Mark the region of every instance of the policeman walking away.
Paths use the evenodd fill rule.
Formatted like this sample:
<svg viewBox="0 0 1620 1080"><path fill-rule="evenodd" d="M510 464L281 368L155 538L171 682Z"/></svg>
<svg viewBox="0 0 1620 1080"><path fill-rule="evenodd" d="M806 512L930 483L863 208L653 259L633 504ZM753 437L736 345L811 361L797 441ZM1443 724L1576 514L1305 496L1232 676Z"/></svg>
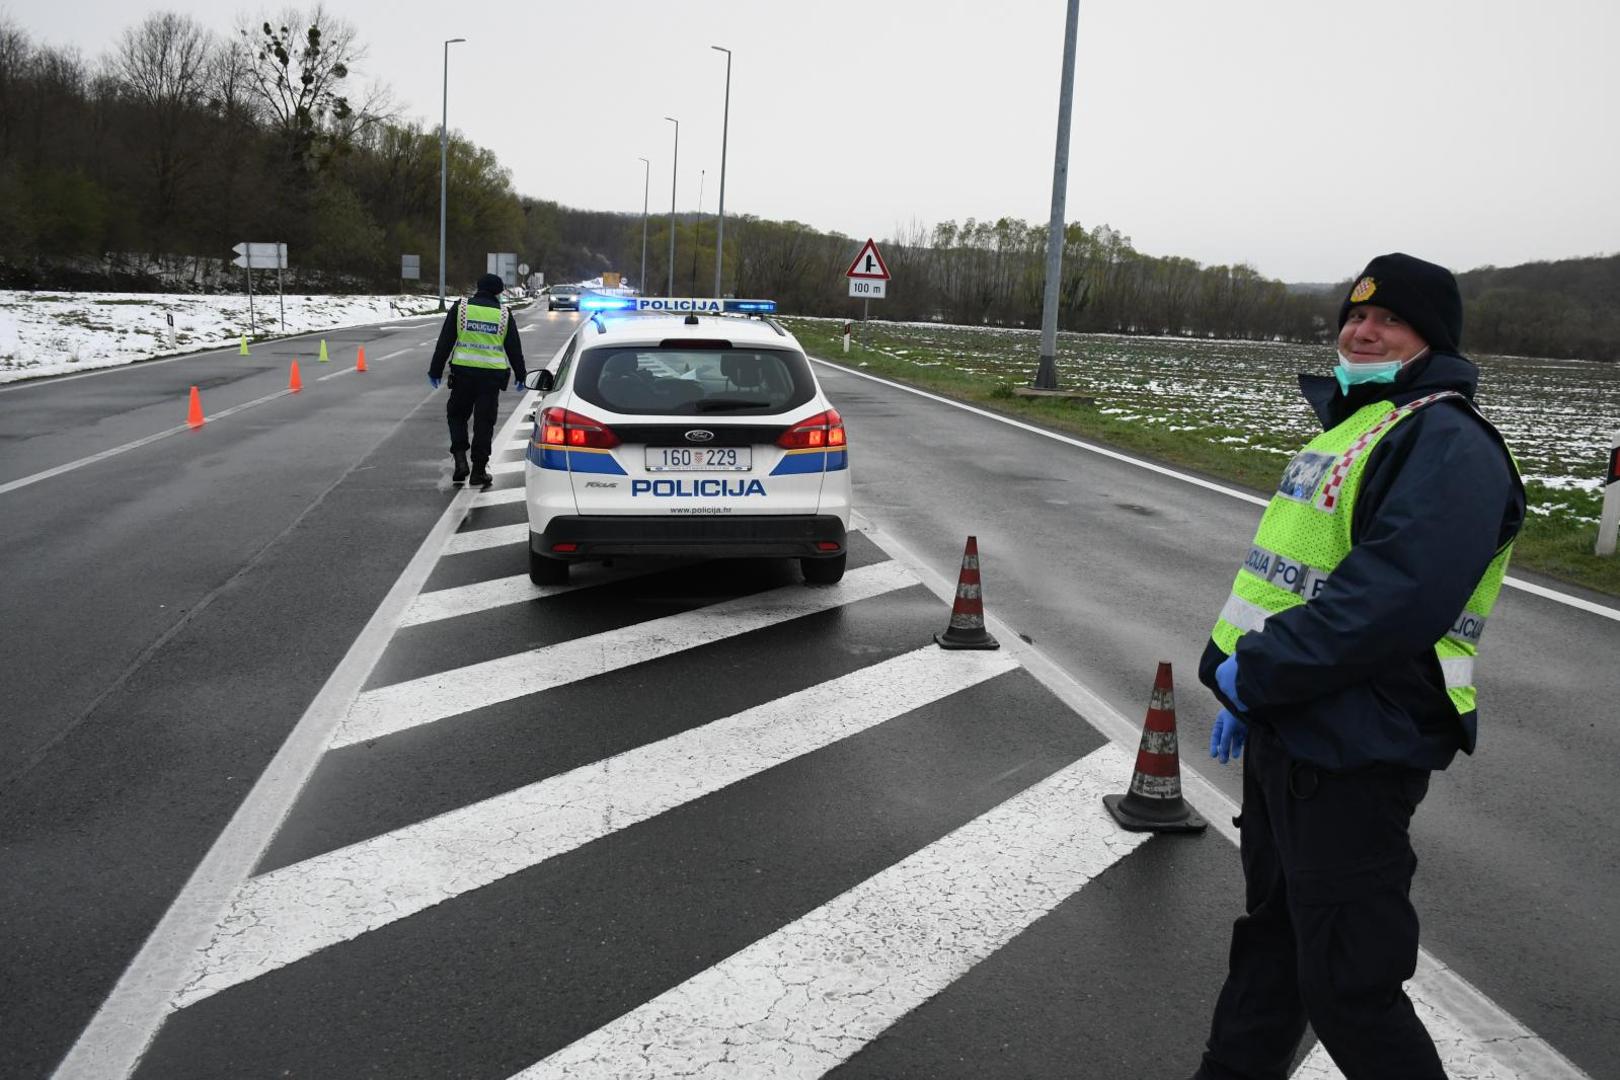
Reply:
<svg viewBox="0 0 1620 1080"><path fill-rule="evenodd" d="M1417 864L1407 828L1434 771L1446 769L1459 749L1472 754L1477 736L1475 658L1527 506L1522 481L1501 436L1472 405L1479 370L1459 353L1463 306L1455 277L1441 267L1398 252L1373 259L1342 301L1335 377L1301 375L1300 388L1326 429L1294 456L1266 510L1204 653L1199 674L1223 704L1212 733L1211 754L1224 763L1247 748L1240 827L1246 911L1233 925L1228 968L1197 1080L1284 1080L1308 1021L1347 1080L1445 1079L1435 1047L1401 986L1415 971L1420 933L1408 892Z"/></svg>
<svg viewBox="0 0 1620 1080"><path fill-rule="evenodd" d="M469 480L467 423L470 416L474 424L470 446L472 485L488 486L493 480L487 471L500 392L509 385L521 389L526 370L518 328L509 310L501 306L502 278L492 273L480 276L474 297L456 302L446 316L431 360L429 383L438 389L448 359L450 367L450 396L447 408L451 455L454 463L453 482Z"/></svg>

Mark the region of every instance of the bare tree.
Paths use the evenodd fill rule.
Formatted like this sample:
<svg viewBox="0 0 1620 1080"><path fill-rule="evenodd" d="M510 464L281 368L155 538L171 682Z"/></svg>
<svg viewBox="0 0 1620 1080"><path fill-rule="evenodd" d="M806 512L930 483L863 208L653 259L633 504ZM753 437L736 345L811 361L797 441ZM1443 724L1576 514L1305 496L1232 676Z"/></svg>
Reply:
<svg viewBox="0 0 1620 1080"><path fill-rule="evenodd" d="M309 168L319 164L317 150L323 133L336 140L353 135L358 128L381 118L379 110L355 109L344 90L352 65L365 58L353 25L332 15L319 3L307 15L294 8L285 9L277 23L265 19L257 28L241 27L239 34L250 51L249 86L283 136L290 158ZM366 106L373 106L386 98L375 88Z"/></svg>

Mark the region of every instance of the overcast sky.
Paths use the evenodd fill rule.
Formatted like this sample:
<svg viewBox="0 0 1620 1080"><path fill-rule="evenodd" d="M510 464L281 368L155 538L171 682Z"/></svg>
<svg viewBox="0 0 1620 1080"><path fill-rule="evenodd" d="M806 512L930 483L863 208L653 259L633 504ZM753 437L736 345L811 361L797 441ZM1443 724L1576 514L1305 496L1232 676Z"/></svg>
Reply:
<svg viewBox="0 0 1620 1080"><path fill-rule="evenodd" d="M1620 251L1619 2L1595 0L1081 0L1067 220L1119 228L1141 251L1214 263L1249 262L1266 275L1296 282L1350 278L1372 254L1399 249L1460 269ZM644 156L651 159L651 212L669 212L673 126L661 117L680 119L679 208L697 208L714 213L719 184L725 57L709 45L734 49L726 209L882 240L909 223L1011 216L1044 223L1049 214L1065 5L1064 0L666 0L430 4L411 0L333 0L326 9L354 23L369 52L361 73L389 84L403 116L438 125L443 38L468 37L450 50L449 124L498 155L521 193L590 209L641 210ZM281 8L189 0L147 5L119 0L0 0L31 38L103 57L122 30L154 10L184 10L223 34L242 17Z"/></svg>

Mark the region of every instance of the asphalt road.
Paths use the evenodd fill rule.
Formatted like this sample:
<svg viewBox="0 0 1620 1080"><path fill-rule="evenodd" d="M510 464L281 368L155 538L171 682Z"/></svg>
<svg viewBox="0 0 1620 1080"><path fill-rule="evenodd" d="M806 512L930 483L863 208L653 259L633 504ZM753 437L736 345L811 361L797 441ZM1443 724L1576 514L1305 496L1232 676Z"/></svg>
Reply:
<svg viewBox="0 0 1620 1080"><path fill-rule="evenodd" d="M451 502L441 403L422 380L435 321L328 335L333 363L317 365L311 338L0 391L0 538L5 748L0 752L1 1072L45 1077L79 1035ZM901 660L944 622L941 601L893 569L886 540L954 579L965 535L979 536L987 607L1122 714L1141 717L1158 659L1176 664L1184 761L1235 794L1236 771L1198 764L1211 710L1195 682L1196 659L1259 514L1251 505L826 367L821 376L850 429L857 503L873 534L852 538L851 581L886 581L860 600L803 588L782 568L719 563L588 568L573 591L540 597L521 581L522 542L480 543L524 521L509 471L469 511L423 588L437 598L505 593L395 631L363 686L380 732L324 752L244 888L322 874L348 888L363 876L331 861L380 837L409 846L426 822L487 809L612 754L638 753L712 723ZM381 877L382 913L330 942L289 946L285 966L224 976L158 1031L140 1075L511 1075L549 1055L588 1054L557 1075L611 1074L612 1052L634 1046L642 1003L702 982L728 963L913 862L949 836L1110 748L1016 664L854 733L639 821L619 802L544 865L511 865L486 885L441 882L443 900L410 915ZM1596 1078L1620 1058L1615 838L1598 827L1614 745L1618 623L1509 590L1485 643L1481 751L1436 781L1417 822L1426 946ZM1141 1076L1189 1072L1218 982L1238 885L1235 849L1213 834L1109 851L1089 884L1044 910L981 963L937 986L915 972L889 980L929 995L874 1040L830 1058L841 1077L1055 1075ZM625 657L466 711L423 719L428 684L489 666L516 680L523 650L545 657ZM173 427L195 383L210 415L276 393L296 356L307 388L75 470L4 492L4 485ZM574 317L520 314L533 368L562 343ZM674 654L637 653L670 638L707 644ZM859 956L873 944L854 931L832 951ZM371 372L341 374L364 343ZM737 636L704 615L735 608ZM884 910L928 909L920 903L873 898ZM921 694L926 677L893 680ZM498 817L477 834L506 835Z"/></svg>

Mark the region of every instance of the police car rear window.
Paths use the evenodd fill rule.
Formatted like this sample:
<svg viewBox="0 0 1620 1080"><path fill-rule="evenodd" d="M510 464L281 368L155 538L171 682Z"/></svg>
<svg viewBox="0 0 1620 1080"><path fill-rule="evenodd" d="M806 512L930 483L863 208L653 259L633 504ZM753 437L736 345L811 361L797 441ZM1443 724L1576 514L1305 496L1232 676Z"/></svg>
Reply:
<svg viewBox="0 0 1620 1080"><path fill-rule="evenodd" d="M809 401L816 389L804 356L792 351L747 348L603 347L584 351L578 359L573 391L585 400L621 414L666 415L767 415L790 410Z"/></svg>

